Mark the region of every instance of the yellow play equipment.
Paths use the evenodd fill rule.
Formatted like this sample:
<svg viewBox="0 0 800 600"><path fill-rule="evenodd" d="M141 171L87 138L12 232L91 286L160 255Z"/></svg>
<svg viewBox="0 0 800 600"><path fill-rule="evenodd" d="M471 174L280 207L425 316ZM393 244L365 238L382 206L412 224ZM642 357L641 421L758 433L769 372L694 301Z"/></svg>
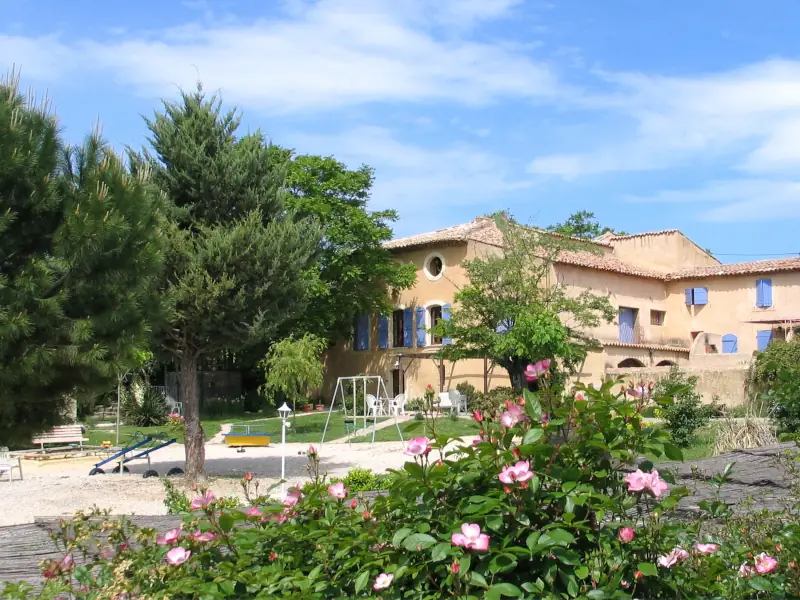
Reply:
<svg viewBox="0 0 800 600"><path fill-rule="evenodd" d="M226 445L230 447L242 448L245 447L265 447L270 445L272 434L267 433L262 429L264 425L239 425L233 424L230 432L224 435Z"/></svg>

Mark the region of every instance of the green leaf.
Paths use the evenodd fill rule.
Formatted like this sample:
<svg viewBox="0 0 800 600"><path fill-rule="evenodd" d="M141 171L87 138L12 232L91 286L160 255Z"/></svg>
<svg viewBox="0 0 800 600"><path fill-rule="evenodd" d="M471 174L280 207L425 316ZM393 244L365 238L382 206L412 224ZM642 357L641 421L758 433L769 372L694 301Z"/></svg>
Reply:
<svg viewBox="0 0 800 600"><path fill-rule="evenodd" d="M224 532L230 532L233 527L235 520L233 516L229 513L222 513L219 518L219 523L220 529Z"/></svg>
<svg viewBox="0 0 800 600"><path fill-rule="evenodd" d="M414 533L404 539L402 544L408 551L417 551L426 549L437 543L437 540L433 537L427 534L419 533Z"/></svg>
<svg viewBox="0 0 800 600"><path fill-rule="evenodd" d="M587 578L589 574L589 570L586 566L582 565L575 569L575 575L580 579L585 579Z"/></svg>
<svg viewBox="0 0 800 600"><path fill-rule="evenodd" d="M400 528L395 534L392 539L392 546L398 547L406 537L412 533L412 528Z"/></svg>
<svg viewBox="0 0 800 600"><path fill-rule="evenodd" d="M432 551L431 556L432 561L439 561L443 560L448 556L450 551L452 547L452 544L443 542L435 545Z"/></svg>
<svg viewBox="0 0 800 600"><path fill-rule="evenodd" d="M657 576L658 572L656 566L651 563L638 563L638 569L643 575L648 576Z"/></svg>
<svg viewBox="0 0 800 600"><path fill-rule="evenodd" d="M364 571L358 575L355 580L355 590L358 595L366 586L369 580L370 575L369 571Z"/></svg>
<svg viewBox="0 0 800 600"><path fill-rule="evenodd" d="M670 460L679 461L683 461L683 455L681 449L677 446L671 443L664 443L663 445L665 454Z"/></svg>
<svg viewBox="0 0 800 600"><path fill-rule="evenodd" d="M599 590L591 590L586 594L588 599L595 600L602 600L608 597L605 591L597 589Z"/></svg>
<svg viewBox="0 0 800 600"><path fill-rule="evenodd" d="M488 585L483 575L476 571L473 571L470 576L470 583L476 585L487 589Z"/></svg>
<svg viewBox="0 0 800 600"><path fill-rule="evenodd" d="M768 591L774 588L772 584L767 578L757 576L750 579L749 582L749 586L754 589L760 591Z"/></svg>
<svg viewBox="0 0 800 600"><path fill-rule="evenodd" d="M567 531L559 528L555 528L546 531L541 537L539 542L542 546L546 543L549 545L561 545L565 546L575 542L575 539L573 535ZM547 542L545 542L545 538L547 538Z"/></svg>
<svg viewBox="0 0 800 600"><path fill-rule="evenodd" d="M509 597L521 597L524 593L516 586L509 583L499 583L491 586L486 592L485 597L488 600L497 599L502 596Z"/></svg>
<svg viewBox="0 0 800 600"><path fill-rule="evenodd" d="M523 437L522 445L526 445L533 444L541 438L543 434L543 430L538 427L534 427L527 431Z"/></svg>
<svg viewBox="0 0 800 600"><path fill-rule="evenodd" d="M531 552L539 543L539 539L541 535L540 532L533 532L526 538L526 545Z"/></svg>

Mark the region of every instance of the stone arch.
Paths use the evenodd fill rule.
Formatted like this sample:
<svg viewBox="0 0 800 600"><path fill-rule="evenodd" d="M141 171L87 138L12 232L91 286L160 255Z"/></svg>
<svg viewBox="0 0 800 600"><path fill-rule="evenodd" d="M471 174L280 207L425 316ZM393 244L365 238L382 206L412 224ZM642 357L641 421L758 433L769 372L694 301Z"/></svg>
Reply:
<svg viewBox="0 0 800 600"><path fill-rule="evenodd" d="M663 366L674 366L677 364L673 361L669 360L663 360L659 362L658 362L656 366L662 367Z"/></svg>
<svg viewBox="0 0 800 600"><path fill-rule="evenodd" d="M625 368L642 367L646 366L639 360L634 358L627 358L620 362L617 366L619 368Z"/></svg>

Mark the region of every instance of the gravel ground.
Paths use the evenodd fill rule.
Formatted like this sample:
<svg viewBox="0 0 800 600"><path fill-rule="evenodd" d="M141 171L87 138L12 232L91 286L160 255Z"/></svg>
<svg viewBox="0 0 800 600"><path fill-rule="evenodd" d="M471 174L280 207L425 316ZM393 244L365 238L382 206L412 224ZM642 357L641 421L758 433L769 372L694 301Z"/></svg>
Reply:
<svg viewBox="0 0 800 600"><path fill-rule="evenodd" d="M6 478L0 481L0 526L34 522L34 517L55 516L69 516L94 505L117 514L165 515L163 486L159 478L142 479L141 475L147 468L146 460L129 463L130 475L109 474L89 477L90 468L103 457L71 457L46 460L23 460L24 479L10 482ZM218 495L241 495L238 478L247 472L253 472L263 486L279 482L281 468L280 445L263 448L249 448L242 454L221 444L208 443L206 447L206 467L209 478L209 487ZM407 459L403 454L404 446L398 442L373 444L326 444L320 449L321 469L332 476L339 476L356 466L369 468L376 472L401 468ZM301 482L307 477L305 452L308 444L287 444L286 473L288 482ZM184 446L176 444L153 453L152 467L162 476L172 467L184 467ZM172 480L183 485L183 479L179 477ZM107 465L109 472L113 465Z"/></svg>

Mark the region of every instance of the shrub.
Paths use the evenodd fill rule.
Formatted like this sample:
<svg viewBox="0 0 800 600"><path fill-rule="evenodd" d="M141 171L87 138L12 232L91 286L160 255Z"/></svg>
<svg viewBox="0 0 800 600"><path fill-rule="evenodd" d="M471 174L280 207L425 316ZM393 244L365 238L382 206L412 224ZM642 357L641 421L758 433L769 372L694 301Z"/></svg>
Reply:
<svg viewBox="0 0 800 600"><path fill-rule="evenodd" d="M663 430L643 426L640 406L610 392L615 381L596 389L583 389L585 398L577 401L545 387L539 396L525 392L524 403L509 402L498 421L489 414L477 415L483 428L479 444L452 448L447 437L411 439L405 448L411 459L389 480L389 493L372 501L355 497L343 482L331 485L319 473L318 456L309 452L310 483L302 495L294 489L280 505L249 493L250 480L243 482L251 507L231 510L205 490L193 500L183 528L164 533L135 527L125 520L106 523L81 517L64 529L60 542L67 556L84 555L89 564L77 570L47 564L51 579L43 592L51 598L66 591L82 598L287 598L315 600L329 598L437 599L615 599L796 598L800 592L800 572L794 563L800 555L800 520L795 506L782 513L760 513L757 518L736 517L718 494L703 503L690 521L676 520L674 507L689 493L647 463L633 464L645 452L680 459L680 453ZM729 470L711 480L719 487L729 478ZM2 597L21 598L18 587ZM101 531L107 540L96 552Z"/></svg>
<svg viewBox="0 0 800 600"><path fill-rule="evenodd" d="M498 418L503 408L507 402L515 403L519 397L519 393L510 387L497 387L485 393L479 391L475 395L473 405L471 409L490 416L493 418Z"/></svg>
<svg viewBox="0 0 800 600"><path fill-rule="evenodd" d="M161 426L167 422L167 417L168 409L165 397L163 393L150 387L146 387L143 392L141 402L137 403L132 393L125 394L126 402L122 405L125 412L125 420L127 424L139 427Z"/></svg>
<svg viewBox="0 0 800 600"><path fill-rule="evenodd" d="M472 410L474 401L477 391L474 386L467 382L462 382L456 385L456 390L466 398L467 406L469 410Z"/></svg>
<svg viewBox="0 0 800 600"><path fill-rule="evenodd" d="M165 495L164 504L167 510L167 514L182 514L190 512L191 501L184 492L180 490L168 479L164 478L162 481Z"/></svg>
<svg viewBox="0 0 800 600"><path fill-rule="evenodd" d="M766 396L771 407L772 417L780 433L800 433L800 366L781 369L776 379L771 382L771 388Z"/></svg>
<svg viewBox="0 0 800 600"><path fill-rule="evenodd" d="M689 376L675 365L670 371L669 376L656 382L652 396L657 399L667 399L663 407L663 417L665 421L665 427L674 443L683 448L689 447L696 438L696 431L709 423L709 411L702 405L700 395L694 391L698 380L697 376Z"/></svg>
<svg viewBox="0 0 800 600"><path fill-rule="evenodd" d="M335 478L331 479L332 484L341 481L352 492L372 491L378 489L378 480L376 475L371 469L363 468L355 468L350 470L344 478Z"/></svg>
<svg viewBox="0 0 800 600"><path fill-rule="evenodd" d="M214 419L245 415L245 395L240 395L233 397L228 397L222 396L214 398L205 399L202 404L201 409L202 417L206 419Z"/></svg>

